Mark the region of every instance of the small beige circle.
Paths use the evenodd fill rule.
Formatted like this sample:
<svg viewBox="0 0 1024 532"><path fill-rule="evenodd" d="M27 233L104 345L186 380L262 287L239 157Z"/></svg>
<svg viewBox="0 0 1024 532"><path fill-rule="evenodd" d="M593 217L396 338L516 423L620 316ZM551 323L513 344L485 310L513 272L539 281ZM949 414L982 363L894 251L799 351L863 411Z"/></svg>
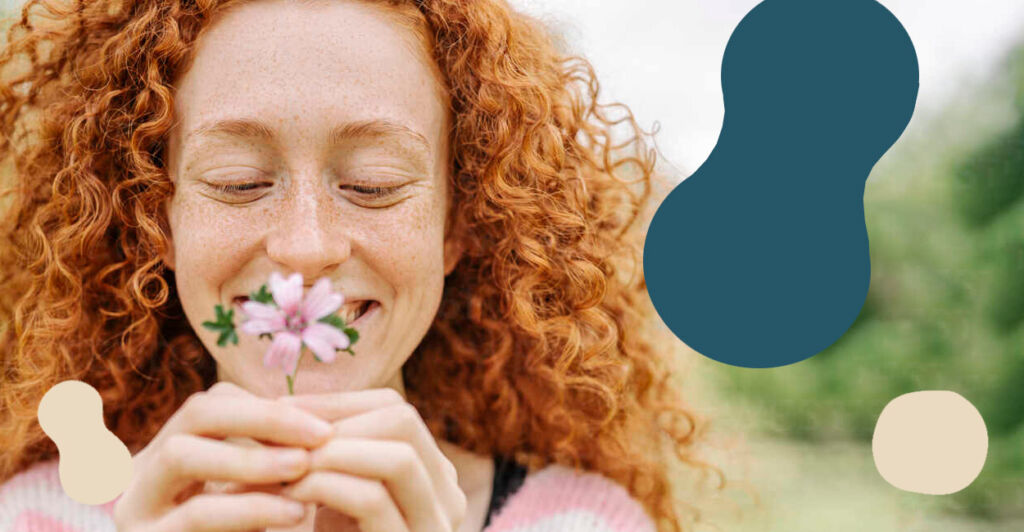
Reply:
<svg viewBox="0 0 1024 532"><path fill-rule="evenodd" d="M77 502L93 505L102 504L114 499L126 489L132 476L133 466L131 454L123 442L106 428L103 419L103 408L101 396L90 384L76 380L68 380L59 383L50 388L41 400L37 410L38 421L43 430L57 445L59 453L59 476L64 491Z"/></svg>
<svg viewBox="0 0 1024 532"><path fill-rule="evenodd" d="M981 471L987 458L988 436L983 418L971 402L955 392L931 390L908 393L895 398L886 405L878 419L873 436L872 447L876 468L884 479L896 488L921 494L944 495L954 493L970 485Z"/></svg>

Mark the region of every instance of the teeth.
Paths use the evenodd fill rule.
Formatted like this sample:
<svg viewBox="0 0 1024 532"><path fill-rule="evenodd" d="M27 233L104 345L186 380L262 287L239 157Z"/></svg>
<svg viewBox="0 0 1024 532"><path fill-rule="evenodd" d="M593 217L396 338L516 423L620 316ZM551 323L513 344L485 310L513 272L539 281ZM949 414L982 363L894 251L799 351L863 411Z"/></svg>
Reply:
<svg viewBox="0 0 1024 532"><path fill-rule="evenodd" d="M365 301L362 301L343 305L339 310L338 313L342 318L346 324L351 323L361 315L363 309L367 302Z"/></svg>

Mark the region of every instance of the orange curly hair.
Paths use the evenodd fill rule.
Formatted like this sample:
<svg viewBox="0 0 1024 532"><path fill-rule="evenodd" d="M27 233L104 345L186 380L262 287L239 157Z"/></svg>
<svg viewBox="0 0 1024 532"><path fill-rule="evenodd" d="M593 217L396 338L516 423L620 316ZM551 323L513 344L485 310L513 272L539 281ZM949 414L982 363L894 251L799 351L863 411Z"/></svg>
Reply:
<svg viewBox="0 0 1024 532"><path fill-rule="evenodd" d="M402 370L407 394L434 434L479 454L509 454L533 468L553 462L601 473L627 487L655 519L661 532L679 531L698 511L673 495L669 462L703 473L713 470L695 455L705 421L689 409L671 379L682 348L661 324L650 303L640 263L645 218L669 188L630 111L620 104L599 105L595 72L585 59L563 53L561 43L536 20L510 9L502 0L372 0L387 5L420 32L443 76L456 123L451 135L454 203L447 226L467 244L464 258L446 280L444 300L430 330ZM168 248L168 225L161 206L174 190L161 162L166 134L173 124L173 80L189 67L197 38L219 12L238 0L71 0L70 6L46 0L29 0L9 29L0 60L0 176L13 181L0 200L0 454L0 481L57 452L36 421L36 408L48 388L65 379L81 379L98 389L106 406L105 422L133 451L143 448L187 397L214 384L214 362L185 319L170 272L159 257ZM615 145L613 130L619 123L630 127L628 140ZM608 115L610 107L626 112L617 120Z"/></svg>

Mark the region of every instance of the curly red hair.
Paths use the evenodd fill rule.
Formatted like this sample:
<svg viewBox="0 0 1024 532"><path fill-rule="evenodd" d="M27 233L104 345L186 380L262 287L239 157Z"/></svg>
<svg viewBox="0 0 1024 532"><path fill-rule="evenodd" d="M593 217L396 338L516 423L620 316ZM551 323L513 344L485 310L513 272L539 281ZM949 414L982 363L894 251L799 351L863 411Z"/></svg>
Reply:
<svg viewBox="0 0 1024 532"><path fill-rule="evenodd" d="M670 462L711 471L693 452L705 422L686 406L671 376L683 347L661 325L648 298L640 259L647 212L666 193L668 184L628 107L597 104L599 85L587 60L566 54L542 24L496 0L375 0L419 31L438 66L454 117L451 145L453 206L447 225L465 244L465 256L446 280L442 304L431 329L402 369L407 395L435 434L476 453L505 453L534 468L553 462L600 473L628 488L656 520L660 531L680 530L698 511L673 496ZM0 454L0 481L57 451L36 421L36 408L48 388L65 379L79 379L93 385L103 397L106 425L134 451L143 448L188 396L213 385L214 362L186 320L163 260L169 228L161 205L174 191L162 163L165 138L173 123L173 80L189 67L197 38L217 14L239 0L95 0L62 5L46 0L29 0L9 29L0 60L0 176L13 181L0 204ZM630 137L615 145L613 130L623 123ZM616 120L607 112L617 107L625 113Z"/></svg>

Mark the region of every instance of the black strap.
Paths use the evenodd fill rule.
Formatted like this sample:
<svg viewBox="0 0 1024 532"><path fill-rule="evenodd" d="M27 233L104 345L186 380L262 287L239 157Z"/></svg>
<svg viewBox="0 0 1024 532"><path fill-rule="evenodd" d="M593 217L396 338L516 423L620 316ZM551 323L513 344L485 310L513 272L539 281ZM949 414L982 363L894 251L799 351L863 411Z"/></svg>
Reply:
<svg viewBox="0 0 1024 532"><path fill-rule="evenodd" d="M502 508L507 499L513 495L521 486L526 477L527 469L513 460L499 455L494 455L494 476L492 488L492 492L484 527L489 525L493 514Z"/></svg>

